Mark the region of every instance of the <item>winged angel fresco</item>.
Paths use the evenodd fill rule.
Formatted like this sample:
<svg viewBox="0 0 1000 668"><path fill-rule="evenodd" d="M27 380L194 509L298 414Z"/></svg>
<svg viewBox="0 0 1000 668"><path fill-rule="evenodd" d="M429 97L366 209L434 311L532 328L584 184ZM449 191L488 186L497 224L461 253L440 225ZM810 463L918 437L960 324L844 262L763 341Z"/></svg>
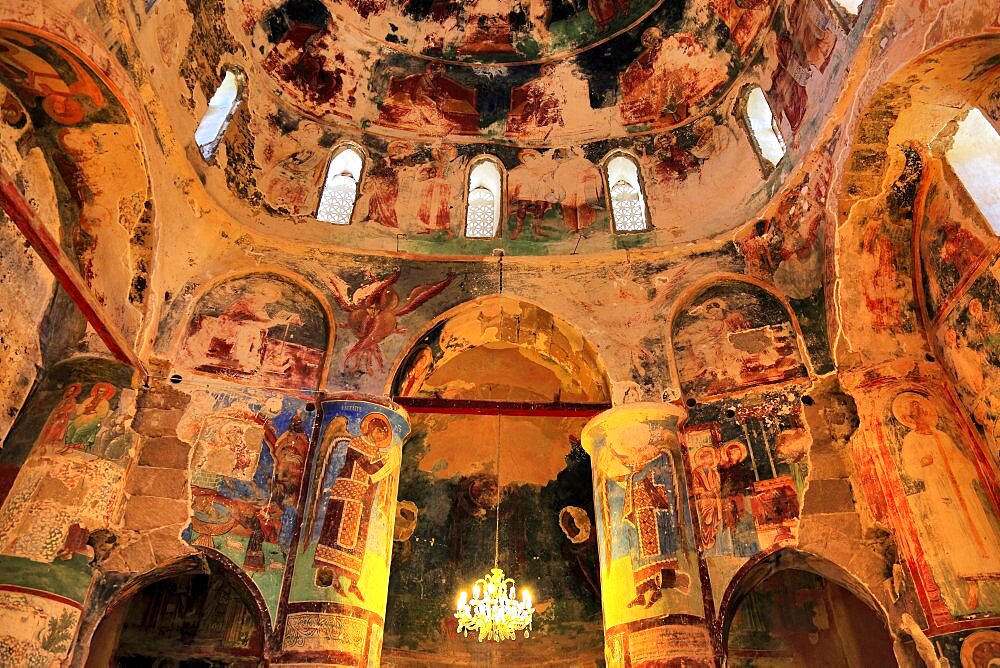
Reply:
<svg viewBox="0 0 1000 668"><path fill-rule="evenodd" d="M379 373L385 369L381 348L382 341L394 334L403 333L407 330L398 327L398 318L417 309L421 305L442 291L450 284L454 277L450 275L440 282L415 286L402 303L394 285L401 275L397 270L381 280L370 274L368 283L357 288L349 295L350 286L337 275L329 279L336 301L348 314L347 323L337 323L338 327L347 327L355 336L357 341L348 351L344 360L344 371L357 372L363 368L367 374L373 373L373 364L377 365Z"/></svg>

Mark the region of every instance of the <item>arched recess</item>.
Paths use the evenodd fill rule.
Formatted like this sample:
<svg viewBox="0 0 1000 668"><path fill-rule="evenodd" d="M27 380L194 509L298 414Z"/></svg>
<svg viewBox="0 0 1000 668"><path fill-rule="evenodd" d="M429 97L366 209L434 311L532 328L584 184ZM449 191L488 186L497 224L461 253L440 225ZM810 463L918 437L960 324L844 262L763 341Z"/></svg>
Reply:
<svg viewBox="0 0 1000 668"><path fill-rule="evenodd" d="M812 376L812 370L799 323L786 299L766 283L744 275L714 274L694 284L676 301L669 314L665 341L669 354L671 375L684 395L701 401L766 385L793 383Z"/></svg>
<svg viewBox="0 0 1000 668"><path fill-rule="evenodd" d="M271 620L261 593L238 566L220 552L200 547L198 553L128 580L107 599L99 619L87 638L87 624L81 625L76 644L77 651L86 651L86 657L74 657L74 664L95 668L118 664L113 661L123 654L133 661L151 661L162 657L178 661L220 661L229 666L254 666L276 649ZM136 655L144 638L148 638L150 653ZM142 632L134 633L138 625ZM141 627L148 622L150 628Z"/></svg>
<svg viewBox="0 0 1000 668"><path fill-rule="evenodd" d="M134 111L128 107L118 89L76 45L49 33L14 23L0 22L0 86L17 104L33 131L20 148L22 157L37 149L46 156L57 198L58 230L54 232L68 258L74 263L95 295L106 305L116 324L130 340L135 338L146 310L146 294L155 236L149 199L150 189L145 157L135 125Z"/></svg>
<svg viewBox="0 0 1000 668"><path fill-rule="evenodd" d="M866 587L844 568L820 556L788 548L783 548L760 556L746 563L735 575L721 601L718 623L727 665L736 667L754 665L752 659L763 660L769 658L795 665L891 666L896 664L893 647L895 638L890 629L884 608Z"/></svg>
<svg viewBox="0 0 1000 668"><path fill-rule="evenodd" d="M280 269L264 267L250 273L227 274L202 287L192 298L183 323L177 325L172 348L176 366L204 374L219 375L244 384L292 390L315 390L325 382L335 335L335 321L329 305L307 281Z"/></svg>
<svg viewBox="0 0 1000 668"><path fill-rule="evenodd" d="M592 343L569 323L541 307L520 298L497 295L476 299L456 307L436 318L424 332L413 339L391 373L388 393L395 398L428 396L456 399L494 401L510 400L511 395L518 393L523 401L603 404L610 401L610 383L604 365ZM509 375L509 364L523 361L547 369L547 382L515 387L503 381L502 375ZM444 373L443 369L462 357L464 363L473 362L474 357L488 357L495 361L482 367L483 377L476 380L476 389L471 389L465 367Z"/></svg>
<svg viewBox="0 0 1000 668"><path fill-rule="evenodd" d="M405 656L434 666L459 658L470 665L491 664L489 647L456 634L453 613L457 591L467 590L492 567L499 521L499 565L515 580L518 591L526 587L545 614L536 617L530 641L509 644L503 660L511 665L538 665L558 655L574 665L593 665L604 658L596 529L590 459L579 443L582 429L592 416L608 407L611 386L595 348L570 324L537 305L516 297L496 295L473 300L448 311L414 339L396 365L388 391L408 411L413 432L403 451L383 655L388 662Z"/></svg>
<svg viewBox="0 0 1000 668"><path fill-rule="evenodd" d="M994 453L1000 440L1000 361L989 342L990 332L997 331L1000 303L992 297L1000 292L1000 245L949 163L948 154L960 121L974 108L981 110L996 128L1000 123L997 99L1000 73L995 64L1000 48L1000 35L990 34L959 40L922 54L901 69L876 92L858 120L842 180L838 208L837 246L842 250L834 265L835 307L831 330L838 333L834 346L842 373L890 364L902 359L936 362L950 378L966 410L972 415Z"/></svg>
<svg viewBox="0 0 1000 668"><path fill-rule="evenodd" d="M136 116L117 86L93 60L109 55L83 37L73 41L17 22L22 12L8 11L0 23L0 103L5 111L0 126L0 161L15 196L4 195L8 207L18 195L29 201L34 216L15 224L5 220L2 233L4 245L17 250L26 237L45 261L43 265L32 252L6 252L2 264L12 301L19 304L16 315L2 327L7 349L19 351L11 357L0 353L0 367L6 370L0 382L0 393L5 405L20 407L37 371L77 346L86 326L74 303L89 317L92 326L119 358L138 366L134 347L144 323L156 239L145 154L139 141ZM44 15L51 29L72 31L56 12L39 6L31 18L38 22ZM52 273L68 290L53 293ZM0 433L6 432L6 418L0 418Z"/></svg>

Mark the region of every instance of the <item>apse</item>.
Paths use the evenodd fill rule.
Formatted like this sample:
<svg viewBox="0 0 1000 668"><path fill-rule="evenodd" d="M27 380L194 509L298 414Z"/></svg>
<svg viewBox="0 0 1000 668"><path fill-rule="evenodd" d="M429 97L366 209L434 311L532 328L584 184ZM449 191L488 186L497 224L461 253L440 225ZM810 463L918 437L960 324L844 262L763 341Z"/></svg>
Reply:
<svg viewBox="0 0 1000 668"><path fill-rule="evenodd" d="M580 445L581 430L591 416L608 403L607 379L593 347L565 321L533 304L511 297L488 297L455 308L415 341L394 375L393 394L410 414L414 433L404 448L384 643L386 660L467 665L531 665L562 657L560 665L591 665L601 659L603 643L595 521L589 458ZM494 565L494 555L507 576L514 578L517 591L529 590L536 610L530 635L499 649L457 633L454 611L459 590L467 590Z"/></svg>

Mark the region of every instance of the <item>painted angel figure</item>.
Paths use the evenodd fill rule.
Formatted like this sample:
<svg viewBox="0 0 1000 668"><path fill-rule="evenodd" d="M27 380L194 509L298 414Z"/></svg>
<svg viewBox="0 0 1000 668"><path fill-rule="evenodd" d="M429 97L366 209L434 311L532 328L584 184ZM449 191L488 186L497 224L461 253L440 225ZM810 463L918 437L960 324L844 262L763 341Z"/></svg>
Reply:
<svg viewBox="0 0 1000 668"><path fill-rule="evenodd" d="M405 301L400 304L400 297L393 286L401 276L398 269L383 280L372 276L367 284L357 288L349 295L349 287L345 281L335 276L330 279L336 301L348 314L347 322L338 325L352 330L357 340L348 351L344 360L344 370L350 372L358 372L363 367L368 374L373 373L375 364L380 372L385 369L380 344L391 335L406 332L398 326L398 318L415 310L426 301L443 291L451 282L453 277L449 276L438 283L419 285L411 290Z"/></svg>

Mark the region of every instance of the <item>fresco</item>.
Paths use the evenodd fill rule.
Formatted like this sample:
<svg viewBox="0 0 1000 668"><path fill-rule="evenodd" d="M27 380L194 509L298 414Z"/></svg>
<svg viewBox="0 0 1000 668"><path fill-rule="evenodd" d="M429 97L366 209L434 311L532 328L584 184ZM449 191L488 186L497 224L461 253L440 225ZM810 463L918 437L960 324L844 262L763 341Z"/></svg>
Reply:
<svg viewBox="0 0 1000 668"><path fill-rule="evenodd" d="M952 620L995 609L1000 591L1000 584L997 580L998 526L996 467L983 456L979 436L963 423L947 394L928 387L891 385L874 388L873 409L862 421L873 426L855 446L858 470L871 514L891 526L909 567L932 626L951 624Z"/></svg>
<svg viewBox="0 0 1000 668"><path fill-rule="evenodd" d="M830 6L820 0L809 0L784 7L775 22L775 32L765 42L763 52L770 65L770 85L764 89L785 137L797 136L809 104L807 84L815 74L824 74L837 43L837 17L831 10Z"/></svg>
<svg viewBox="0 0 1000 668"><path fill-rule="evenodd" d="M597 665L603 657L599 574L590 463L578 440L587 418L501 416L475 415L412 413L414 434L404 447L399 490L400 503L390 581L384 655L391 662L415 661L430 666L457 660L467 665L493 665L492 645L458 635L453 615L457 591L469 588L492 567L499 511L499 564L516 582L517 590L530 589L536 610L529 639L506 644L503 661L512 665ZM496 455L498 436L501 443L499 482Z"/></svg>
<svg viewBox="0 0 1000 668"><path fill-rule="evenodd" d="M638 403L607 411L588 423L582 441L594 462L593 487L596 505L598 551L600 555L606 662L610 666L653 666L667 659L685 665L708 667L714 665L714 653L706 622L698 547L687 490L688 484L676 428L685 411L672 405Z"/></svg>
<svg viewBox="0 0 1000 668"><path fill-rule="evenodd" d="M125 476L129 465L133 439L129 428L136 396L131 388L131 370L108 360L87 358L57 366L43 380L8 438L2 452L6 496L0 509L0 554L44 562L70 557L85 545L89 532L113 526L119 518L124 497Z"/></svg>
<svg viewBox="0 0 1000 668"><path fill-rule="evenodd" d="M227 281L210 289L195 304L178 356L178 364L202 373L217 374L243 383L292 389L317 388L323 375L331 325L322 306L315 297L288 279L274 274L253 274Z"/></svg>
<svg viewBox="0 0 1000 668"><path fill-rule="evenodd" d="M609 218L606 202L604 180L599 167L590 161L579 146L542 152L531 149L521 150L518 155L519 163L508 172L508 234L511 239L517 239L525 230L526 222L531 219L530 238L565 238L570 235L579 234L593 227L606 228Z"/></svg>
<svg viewBox="0 0 1000 668"><path fill-rule="evenodd" d="M217 550L240 567L260 589L274 619L276 614L284 573L300 517L300 501L315 412L307 409L305 401L292 397L256 392L252 395L220 391L197 393L178 428L178 436L192 443L190 483L191 520L182 537L193 545Z"/></svg>
<svg viewBox="0 0 1000 668"><path fill-rule="evenodd" d="M58 665L69 653L80 616L79 604L72 605L41 592L36 594L29 591L0 591L0 619L4 624L4 630L0 636L0 664L12 666L41 666Z"/></svg>
<svg viewBox="0 0 1000 668"><path fill-rule="evenodd" d="M931 160L928 166L928 191L923 201L919 235L923 298L927 314L933 320L942 309L947 310L952 304L956 289L974 276L985 256L996 245L995 236L991 234L987 223L979 217L975 206L968 198L960 184L955 181L949 168L938 160Z"/></svg>
<svg viewBox="0 0 1000 668"><path fill-rule="evenodd" d="M769 391L765 386L749 394L741 394L691 406L683 430L683 444L690 475L689 491L698 526L697 546L707 565L716 602L720 601L728 584L743 564L760 554L770 552L781 546L798 544L802 509L810 474L809 453L814 442L803 413L802 398L809 386L803 383Z"/></svg>
<svg viewBox="0 0 1000 668"><path fill-rule="evenodd" d="M997 518L995 470L985 469L976 451L958 444L963 442L961 432L952 424L947 411L940 403L916 392L902 392L892 400L891 411L894 420L897 454L897 465L910 511L916 522L921 547L931 564L945 601L951 609L961 614L979 609L1000 594L1000 523ZM926 521L934 516L935 522Z"/></svg>
<svg viewBox="0 0 1000 668"><path fill-rule="evenodd" d="M445 137L507 138L521 143L550 145L553 140L623 136L630 130L675 126L719 99L736 74L747 66L774 4L763 0L744 8L726 0L693 2L686 4L592 0L585 5L558 0L486 7L487 0L473 4L411 5L403 9L384 3L351 3L328 8L317 0L302 0L270 6L258 1L246 10L259 21L245 25L252 48L275 90L309 117L327 121L355 121L426 138ZM364 22L351 10L365 5ZM610 76L606 70L609 62L617 64ZM545 35L526 36L539 28ZM571 102L589 99L590 105Z"/></svg>
<svg viewBox="0 0 1000 668"><path fill-rule="evenodd" d="M347 321L343 326L347 327L355 337L354 343L346 353L343 360L344 371L357 372L363 368L367 374L384 371L385 365L381 348L382 341L388 337L406 331L398 327L398 318L410 313L441 292L452 282L453 276L448 276L437 283L414 286L403 303L394 286L400 276L401 271L397 270L383 278L370 277L366 283L353 289L339 276L331 275L329 282L336 300L341 309L347 312Z"/></svg>
<svg viewBox="0 0 1000 668"><path fill-rule="evenodd" d="M995 263L970 284L965 292L959 297L937 331L938 342L941 347L943 363L958 381L958 389L965 405L981 429L992 452L996 453L1000 438L1000 392L996 389L1000 380L1000 327L1000 270Z"/></svg>
<svg viewBox="0 0 1000 668"><path fill-rule="evenodd" d="M404 412L360 398L323 402L320 406L322 418L318 445L307 464L313 473L299 535L281 644L287 656L318 661L335 661L352 665L378 665L388 586L402 441L410 431Z"/></svg>
<svg viewBox="0 0 1000 668"><path fill-rule="evenodd" d="M704 289L675 316L671 329L676 368L682 390L687 394L698 396L724 394L757 385L782 382L808 375L801 354L795 325L785 308L773 295L754 285L737 281L722 281Z"/></svg>
<svg viewBox="0 0 1000 668"><path fill-rule="evenodd" d="M0 32L0 77L13 94L7 106L8 110L20 107L30 117L32 132L25 139L25 150L36 145L47 155L59 202L59 230L54 235L89 287L127 337L135 335L141 323L153 238L147 205L148 183L142 154L125 108L97 73L63 47L25 32L4 28Z"/></svg>
<svg viewBox="0 0 1000 668"><path fill-rule="evenodd" d="M936 636L933 640L934 645L942 661L947 660L951 666L959 666L963 668L989 668L990 664L1000 658L1000 629L995 628L976 629Z"/></svg>
<svg viewBox="0 0 1000 668"><path fill-rule="evenodd" d="M70 653L83 606L89 592L93 573L89 554L77 553L68 558L51 563L41 563L18 557L0 556L0 634L0 664L15 666L49 666L63 661Z"/></svg>

